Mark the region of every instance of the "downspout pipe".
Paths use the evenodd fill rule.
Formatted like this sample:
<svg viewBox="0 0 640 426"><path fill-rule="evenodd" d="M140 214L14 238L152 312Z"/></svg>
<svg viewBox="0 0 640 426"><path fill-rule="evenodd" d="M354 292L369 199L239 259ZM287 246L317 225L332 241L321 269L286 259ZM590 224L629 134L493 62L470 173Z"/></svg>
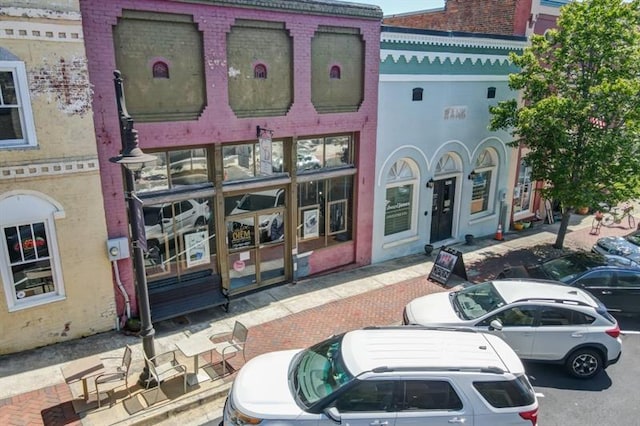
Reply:
<svg viewBox="0 0 640 426"><path fill-rule="evenodd" d="M121 281L119 271L118 264L117 260L113 260L112 262L117 285L125 301L125 309L124 318L121 318L119 325L121 329L126 323L126 322L131 316L130 298L123 285Z"/></svg>

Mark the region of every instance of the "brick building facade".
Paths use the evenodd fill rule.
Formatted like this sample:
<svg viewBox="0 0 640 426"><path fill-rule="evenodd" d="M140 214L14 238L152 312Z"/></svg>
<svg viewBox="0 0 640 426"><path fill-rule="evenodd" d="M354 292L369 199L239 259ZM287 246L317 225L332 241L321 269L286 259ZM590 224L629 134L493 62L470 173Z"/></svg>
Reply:
<svg viewBox="0 0 640 426"><path fill-rule="evenodd" d="M371 262L372 186L374 180L380 25L382 14L378 7L333 2L230 0L192 1L87 0L80 2L89 59L89 75L94 88L95 124L109 237L115 238L129 235L121 169L108 161L121 147L112 71L121 70L128 110L134 120L142 149L159 160L136 177L136 191L143 203L147 249L145 263L153 321L210 305L213 288L230 296L348 265L365 265ZM122 281L136 307L131 259L119 260Z"/></svg>

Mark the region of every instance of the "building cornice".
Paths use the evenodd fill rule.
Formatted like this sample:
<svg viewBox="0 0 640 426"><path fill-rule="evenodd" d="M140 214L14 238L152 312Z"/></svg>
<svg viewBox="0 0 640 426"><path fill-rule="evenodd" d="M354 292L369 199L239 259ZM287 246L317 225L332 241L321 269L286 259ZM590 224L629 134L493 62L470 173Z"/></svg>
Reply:
<svg viewBox="0 0 640 426"><path fill-rule="evenodd" d="M43 41L68 42L83 42L83 36L82 27L80 22L72 24L55 24L17 20L0 20L0 39L34 40Z"/></svg>
<svg viewBox="0 0 640 426"><path fill-rule="evenodd" d="M428 34L420 34L385 32L381 32L381 42L395 43L405 45L426 46L430 45L435 46L445 46L484 49L499 49L507 51L522 50L529 44L526 40L516 40L479 37L451 36ZM407 46L405 50L411 49Z"/></svg>
<svg viewBox="0 0 640 426"><path fill-rule="evenodd" d="M271 10L309 14L338 16L377 20L381 21L383 16L382 9L377 6L339 1L329 0L176 0L185 3L191 3L245 8Z"/></svg>

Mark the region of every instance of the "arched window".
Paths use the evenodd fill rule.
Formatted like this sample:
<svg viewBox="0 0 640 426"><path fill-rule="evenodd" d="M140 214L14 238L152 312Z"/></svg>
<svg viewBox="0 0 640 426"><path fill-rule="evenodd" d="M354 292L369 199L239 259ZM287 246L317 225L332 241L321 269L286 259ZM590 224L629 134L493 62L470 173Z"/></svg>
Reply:
<svg viewBox="0 0 640 426"><path fill-rule="evenodd" d="M256 64L254 68L254 78L257 79L266 79L267 77L267 69L265 65L263 64Z"/></svg>
<svg viewBox="0 0 640 426"><path fill-rule="evenodd" d="M474 173L472 182L472 193L470 213L475 214L488 211L492 205L495 185L496 165L496 155L494 151L490 149L486 149L480 153L473 169Z"/></svg>
<svg viewBox="0 0 640 426"><path fill-rule="evenodd" d="M0 209L3 213L0 217L0 275L3 281L5 294L9 310L17 310L63 299L65 295L63 283L55 229L54 217L63 213L48 200L29 194L19 194L0 199Z"/></svg>
<svg viewBox="0 0 640 426"><path fill-rule="evenodd" d="M169 70L168 66L165 62L159 61L157 61L157 62L153 64L152 73L153 74L153 78L161 78L168 79L169 77Z"/></svg>
<svg viewBox="0 0 640 426"><path fill-rule="evenodd" d="M421 88L414 88L412 91L412 101L422 101L423 99L423 89Z"/></svg>
<svg viewBox="0 0 640 426"><path fill-rule="evenodd" d="M335 65L331 67L330 72L330 79L341 79L341 70L339 66Z"/></svg>
<svg viewBox="0 0 640 426"><path fill-rule="evenodd" d="M436 166L435 171L435 175L439 175L455 173L460 171L459 162L452 154L448 153L440 158Z"/></svg>
<svg viewBox="0 0 640 426"><path fill-rule="evenodd" d="M418 168L414 161L409 159L399 159L390 169L386 181L385 224L384 235L397 237L401 238L415 235L417 231L417 217L418 197L419 177Z"/></svg>

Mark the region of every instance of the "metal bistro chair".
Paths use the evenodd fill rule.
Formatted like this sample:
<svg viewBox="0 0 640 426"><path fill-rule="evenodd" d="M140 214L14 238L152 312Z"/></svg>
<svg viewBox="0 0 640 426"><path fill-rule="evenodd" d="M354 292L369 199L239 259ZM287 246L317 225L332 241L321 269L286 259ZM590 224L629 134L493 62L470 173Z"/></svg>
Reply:
<svg viewBox="0 0 640 426"><path fill-rule="evenodd" d="M215 344L213 351L217 352L222 357L222 375L226 374L227 360L234 357L236 354L241 353L244 361L246 362L244 349L248 334L248 328L238 321L235 321L233 331L228 340ZM224 334L217 334L209 337L212 341ZM212 361L213 359L213 352L212 354Z"/></svg>
<svg viewBox="0 0 640 426"><path fill-rule="evenodd" d="M144 358L149 372L148 378L145 381L145 388L149 389L151 383L155 382L160 390L161 388L161 383L166 380L183 375L183 393L186 393L187 377L187 367L177 361L175 350L153 356L150 360L143 351ZM155 361L162 361L156 365Z"/></svg>
<svg viewBox="0 0 640 426"><path fill-rule="evenodd" d="M132 357L132 350L130 346L126 345L122 358L117 358L121 360L120 365L116 366L105 366L94 379L98 405L99 408L101 404L100 392L106 392L109 398L110 408L114 402L115 389L125 384L128 395L131 396L130 390L128 384L128 378ZM101 358L104 360L110 358Z"/></svg>

